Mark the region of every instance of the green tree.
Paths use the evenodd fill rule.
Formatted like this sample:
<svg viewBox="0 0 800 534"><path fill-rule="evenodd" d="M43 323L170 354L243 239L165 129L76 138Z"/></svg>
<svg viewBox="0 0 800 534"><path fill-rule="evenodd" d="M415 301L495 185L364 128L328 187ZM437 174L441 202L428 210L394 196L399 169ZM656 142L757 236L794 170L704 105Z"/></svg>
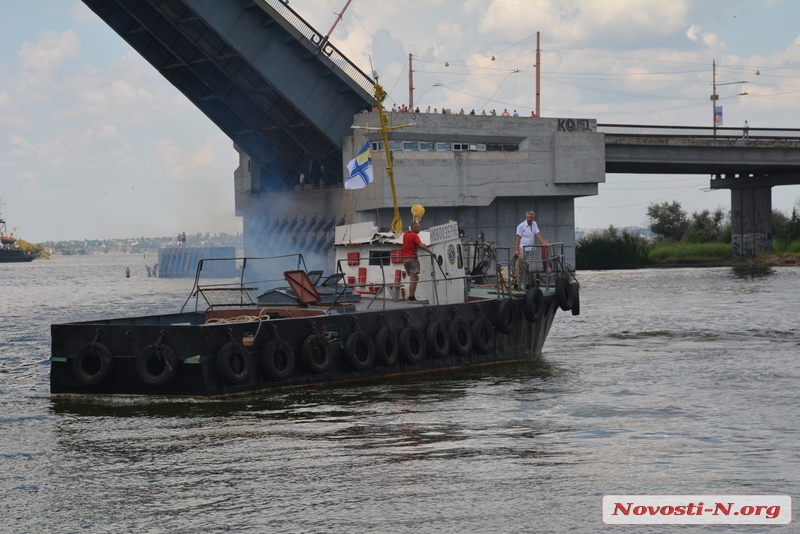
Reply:
<svg viewBox="0 0 800 534"><path fill-rule="evenodd" d="M683 236L683 240L690 243L705 243L720 242L725 230L725 225L727 214L725 210L718 209L712 213L708 210L693 213L688 228Z"/></svg>
<svg viewBox="0 0 800 534"><path fill-rule="evenodd" d="M772 218L773 228L773 234L777 240L789 242L793 241L800 240L800 215L797 208L793 208L790 218L778 210L773 210Z"/></svg>
<svg viewBox="0 0 800 534"><path fill-rule="evenodd" d="M647 208L647 216L650 221L649 227L652 232L656 234L662 239L670 241L677 241L681 240L689 225L686 212L681 209L681 204L674 200L672 203L652 204Z"/></svg>

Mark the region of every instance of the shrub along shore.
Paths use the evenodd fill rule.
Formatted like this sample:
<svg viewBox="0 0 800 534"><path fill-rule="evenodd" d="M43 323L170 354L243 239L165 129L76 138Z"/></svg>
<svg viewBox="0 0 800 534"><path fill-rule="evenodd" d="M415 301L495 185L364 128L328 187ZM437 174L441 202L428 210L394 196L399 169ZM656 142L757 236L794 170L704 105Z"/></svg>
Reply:
<svg viewBox="0 0 800 534"><path fill-rule="evenodd" d="M763 254L755 258L732 258L731 227L728 214L720 209L712 213L707 210L693 213L689 218L677 202L652 205L648 209L649 227L658 237L655 241L611 227L602 233L586 236L576 244L576 268L580 270L631 269L645 267L727 266L767 266L800 265L800 215L795 208L789 216L773 210L773 245L771 254Z"/></svg>

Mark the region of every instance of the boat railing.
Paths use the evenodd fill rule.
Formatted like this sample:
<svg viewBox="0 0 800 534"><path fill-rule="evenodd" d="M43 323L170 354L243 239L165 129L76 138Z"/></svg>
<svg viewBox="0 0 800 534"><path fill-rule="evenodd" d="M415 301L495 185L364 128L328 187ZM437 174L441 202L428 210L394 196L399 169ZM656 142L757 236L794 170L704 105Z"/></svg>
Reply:
<svg viewBox="0 0 800 534"><path fill-rule="evenodd" d="M504 268L503 264L498 264L498 270L501 274L498 278L498 291L502 293L507 291L506 286L513 291L533 285L539 285L548 288L555 286L557 278L564 276L569 276L570 267L566 264L564 250L565 246L563 242L553 242L546 245L535 245L523 246L523 254L521 258L513 253L511 248L501 247L496 248L496 255L509 258Z"/></svg>
<svg viewBox="0 0 800 534"><path fill-rule="evenodd" d="M205 302L208 308L258 305L258 294L266 288L275 287L285 283L284 272L290 269L308 271L304 258L300 253L266 257L207 258L199 260L191 293L181 308L182 313L191 300L195 298L195 311L199 310L201 297ZM212 279L206 282L202 277L205 267L208 272L219 272L219 269L207 268L207 264L213 266L215 262L235 262L240 275L234 279ZM276 272L280 275L275 277Z"/></svg>

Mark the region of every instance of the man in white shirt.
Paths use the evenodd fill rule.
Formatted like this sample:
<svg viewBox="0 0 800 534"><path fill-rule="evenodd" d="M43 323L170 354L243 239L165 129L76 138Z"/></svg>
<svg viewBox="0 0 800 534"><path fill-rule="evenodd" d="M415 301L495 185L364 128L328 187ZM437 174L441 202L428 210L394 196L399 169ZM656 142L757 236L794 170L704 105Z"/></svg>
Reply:
<svg viewBox="0 0 800 534"><path fill-rule="evenodd" d="M526 220L522 222L517 226L515 242L515 251L514 256L519 258L529 264L533 259L533 250L535 243L534 237L543 245L549 244L548 240L542 237L537 224L534 220L536 214L532 211L526 212ZM520 274L517 268L513 275L518 281ZM516 285L520 285L524 282L520 280Z"/></svg>

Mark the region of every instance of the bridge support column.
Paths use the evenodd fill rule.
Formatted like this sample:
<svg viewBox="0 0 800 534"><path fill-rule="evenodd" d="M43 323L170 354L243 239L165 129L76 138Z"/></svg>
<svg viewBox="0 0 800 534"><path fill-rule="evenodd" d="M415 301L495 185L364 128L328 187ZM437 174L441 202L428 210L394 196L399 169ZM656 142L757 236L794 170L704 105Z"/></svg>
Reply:
<svg viewBox="0 0 800 534"><path fill-rule="evenodd" d="M772 222L771 187L755 187L751 188L731 188L732 257L744 257L755 256L763 252L771 251L772 245Z"/></svg>

